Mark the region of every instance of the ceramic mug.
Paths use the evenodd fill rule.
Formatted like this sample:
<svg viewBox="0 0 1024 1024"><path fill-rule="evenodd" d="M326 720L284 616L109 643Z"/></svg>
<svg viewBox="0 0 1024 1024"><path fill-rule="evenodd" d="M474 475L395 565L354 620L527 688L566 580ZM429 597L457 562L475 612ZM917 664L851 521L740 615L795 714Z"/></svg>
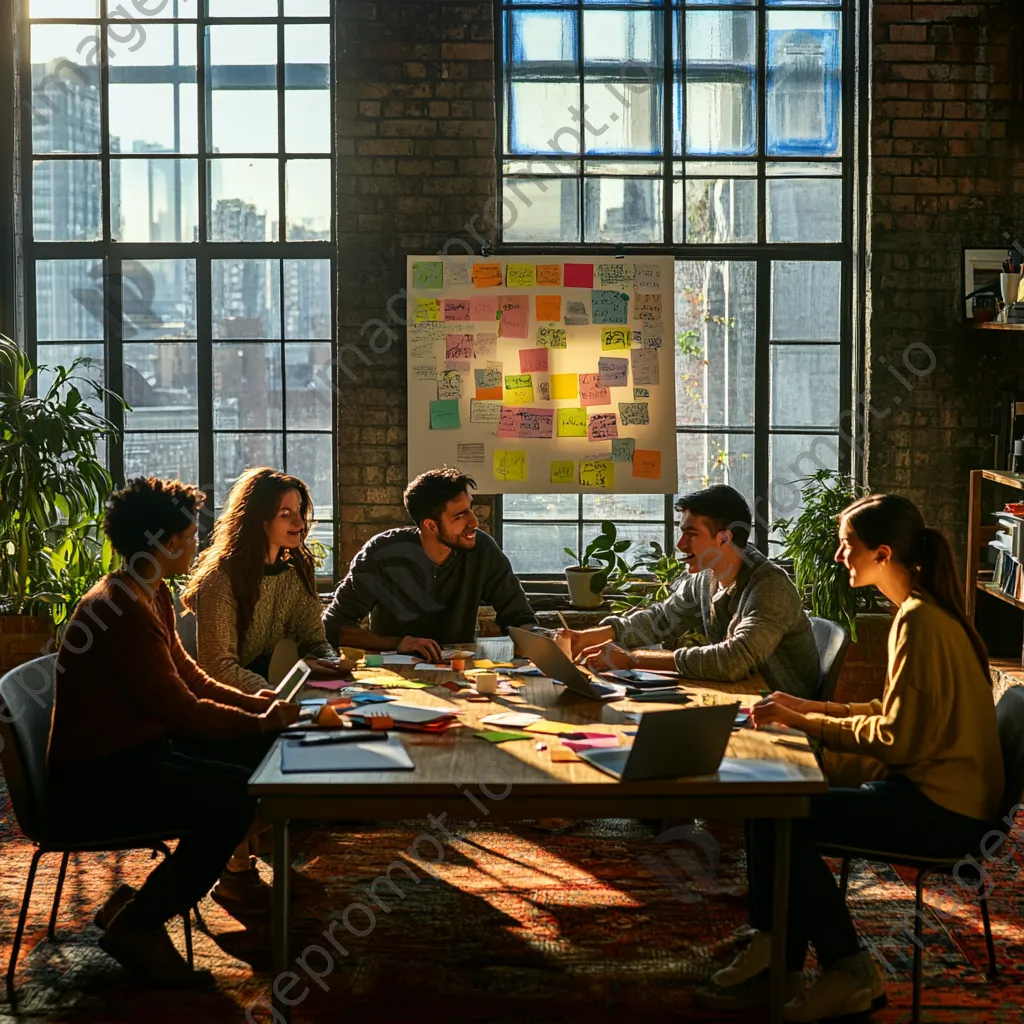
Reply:
<svg viewBox="0 0 1024 1024"><path fill-rule="evenodd" d="M499 678L497 673L491 672L481 672L476 675L475 681L477 692L483 694L493 694L498 692L498 686Z"/></svg>

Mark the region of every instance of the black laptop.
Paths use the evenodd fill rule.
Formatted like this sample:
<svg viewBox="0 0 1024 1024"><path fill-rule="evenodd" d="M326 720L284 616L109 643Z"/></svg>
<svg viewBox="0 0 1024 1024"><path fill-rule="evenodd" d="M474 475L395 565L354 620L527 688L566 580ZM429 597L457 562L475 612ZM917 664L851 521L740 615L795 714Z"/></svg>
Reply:
<svg viewBox="0 0 1024 1024"><path fill-rule="evenodd" d="M518 627L509 627L509 633L515 644L516 654L527 658L548 677L563 684L573 692L597 700L612 700L624 698L627 690L623 686L598 682L572 662L552 639L542 634Z"/></svg>

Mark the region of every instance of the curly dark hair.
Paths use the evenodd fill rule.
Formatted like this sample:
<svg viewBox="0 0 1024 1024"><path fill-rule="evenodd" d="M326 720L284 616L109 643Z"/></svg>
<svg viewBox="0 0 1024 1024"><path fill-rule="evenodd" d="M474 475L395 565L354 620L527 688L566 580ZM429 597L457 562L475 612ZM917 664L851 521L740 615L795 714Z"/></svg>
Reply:
<svg viewBox="0 0 1024 1024"><path fill-rule="evenodd" d="M156 546L150 539L162 542L182 532L196 522L205 497L200 488L175 480L167 480L154 477L139 477L128 482L125 488L111 495L107 502L103 527L112 545L121 556L128 560L141 553L148 552Z"/></svg>
<svg viewBox="0 0 1024 1024"><path fill-rule="evenodd" d="M475 490L477 485L474 479L454 468L446 467L425 472L414 479L407 487L404 494L404 502L408 513L418 527L425 519L440 520L448 502L466 492L471 488Z"/></svg>

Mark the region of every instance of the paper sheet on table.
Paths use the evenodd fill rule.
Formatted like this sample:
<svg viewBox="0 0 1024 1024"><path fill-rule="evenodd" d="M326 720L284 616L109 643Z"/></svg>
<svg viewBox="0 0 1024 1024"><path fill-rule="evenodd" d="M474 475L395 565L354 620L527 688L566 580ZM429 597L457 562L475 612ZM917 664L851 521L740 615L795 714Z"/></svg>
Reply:
<svg viewBox="0 0 1024 1024"><path fill-rule="evenodd" d="M362 743L350 742L334 744L303 746L297 741L286 741L281 744L281 769L284 774L326 772L412 770L415 766L398 736L389 736L387 740Z"/></svg>
<svg viewBox="0 0 1024 1024"><path fill-rule="evenodd" d="M428 671L451 672L452 670L450 665L428 663L424 662L415 664L415 671Z"/></svg>
<svg viewBox="0 0 1024 1024"><path fill-rule="evenodd" d="M357 680L360 686L376 686L390 688L424 689L432 684L412 680L408 680L395 676L370 676L368 677L361 677Z"/></svg>
<svg viewBox="0 0 1024 1024"><path fill-rule="evenodd" d="M541 670L532 665L526 665L524 666L516 666L508 669L507 671L511 674L539 676L543 675Z"/></svg>
<svg viewBox="0 0 1024 1024"><path fill-rule="evenodd" d="M530 735L520 732L497 730L483 731L475 733L475 737L494 743L500 743L517 740L532 739Z"/></svg>
<svg viewBox="0 0 1024 1024"><path fill-rule="evenodd" d="M404 665L413 665L418 663L421 659L417 656L406 654L388 654L386 653L382 655L382 661L384 666Z"/></svg>
<svg viewBox="0 0 1024 1024"><path fill-rule="evenodd" d="M446 708L428 707L417 705L408 705L391 702L385 710L395 723L423 724L447 717L453 717L457 712ZM365 713L362 708L356 707L342 712L342 714L354 717L362 717Z"/></svg>
<svg viewBox="0 0 1024 1024"><path fill-rule="evenodd" d="M357 679L316 679L308 678L305 684L313 688L333 691L356 684Z"/></svg>
<svg viewBox="0 0 1024 1024"><path fill-rule="evenodd" d="M541 716L533 713L519 712L505 712L487 716L480 721L482 725L495 725L516 728L521 728L540 720Z"/></svg>
<svg viewBox="0 0 1024 1024"><path fill-rule="evenodd" d="M526 731L547 735L555 735L589 733L585 726L573 725L546 720L541 720L524 727ZM594 732L594 736L610 734Z"/></svg>
<svg viewBox="0 0 1024 1024"><path fill-rule="evenodd" d="M562 742L565 747L576 752L583 750L617 747L620 745L618 736L603 736L601 737L592 737L578 740L568 739L564 739Z"/></svg>

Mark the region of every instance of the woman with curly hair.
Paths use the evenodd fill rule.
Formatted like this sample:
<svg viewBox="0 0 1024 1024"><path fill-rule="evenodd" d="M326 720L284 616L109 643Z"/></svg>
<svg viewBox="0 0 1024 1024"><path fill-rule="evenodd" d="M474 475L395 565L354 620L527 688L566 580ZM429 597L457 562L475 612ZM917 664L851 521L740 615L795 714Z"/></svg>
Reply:
<svg viewBox="0 0 1024 1024"><path fill-rule="evenodd" d="M220 682L252 694L264 689L272 675L275 681L299 657L305 658L315 675L330 676L350 670L351 663L341 660L326 638L316 586L314 560L306 540L312 522L313 504L307 486L297 478L263 466L245 471L232 488L214 528L211 546L203 553L182 595L183 605L196 615L198 661L202 668Z"/></svg>

